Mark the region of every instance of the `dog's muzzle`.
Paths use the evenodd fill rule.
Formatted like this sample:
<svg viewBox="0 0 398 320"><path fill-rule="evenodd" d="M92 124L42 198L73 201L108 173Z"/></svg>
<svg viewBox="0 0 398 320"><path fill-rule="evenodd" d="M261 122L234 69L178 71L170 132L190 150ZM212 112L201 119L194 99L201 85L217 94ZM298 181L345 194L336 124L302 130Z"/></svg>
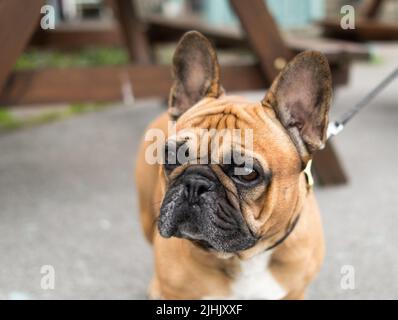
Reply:
<svg viewBox="0 0 398 320"><path fill-rule="evenodd" d="M158 222L158 228L161 236L168 238L173 236L188 239L200 244L204 247L214 249L218 251L233 252L249 248L255 244L256 239L249 229L239 209L235 208L229 201L226 195L225 189L209 166L201 165L196 165L188 168L178 177L173 181L167 191L162 204L160 215Z"/></svg>

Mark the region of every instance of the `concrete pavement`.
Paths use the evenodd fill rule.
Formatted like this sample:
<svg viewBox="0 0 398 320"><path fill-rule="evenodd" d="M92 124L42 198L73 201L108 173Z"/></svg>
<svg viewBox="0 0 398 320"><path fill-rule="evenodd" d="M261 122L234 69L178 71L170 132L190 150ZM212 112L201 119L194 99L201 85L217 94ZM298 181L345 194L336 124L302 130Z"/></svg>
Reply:
<svg viewBox="0 0 398 320"><path fill-rule="evenodd" d="M129 299L144 298L153 267L151 249L144 240L138 222L137 207L133 177L134 159L140 138L147 123L163 110L160 102L156 100L138 101L134 107L117 106L100 112L87 114L63 121L0 135L0 299L44 299ZM342 134L335 139L335 144L350 179L349 185L316 189L322 213L327 241L327 255L322 271L310 289L308 298L319 299L398 298L398 176L397 172L398 154L398 83L397 81L350 123ZM397 64L398 48L386 46L382 52L384 61L382 65L355 64L350 85L336 93L333 114L338 114L350 106ZM55 266L55 290L40 289L41 269L43 265ZM346 267L355 269L355 290L345 290L340 286ZM263 93L250 93L250 98L257 99Z"/></svg>

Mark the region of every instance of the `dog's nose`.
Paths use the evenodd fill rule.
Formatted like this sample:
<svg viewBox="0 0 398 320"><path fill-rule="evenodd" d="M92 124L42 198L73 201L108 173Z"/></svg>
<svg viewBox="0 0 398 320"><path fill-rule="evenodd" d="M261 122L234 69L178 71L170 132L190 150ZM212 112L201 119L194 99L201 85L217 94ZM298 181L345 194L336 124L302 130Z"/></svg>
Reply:
<svg viewBox="0 0 398 320"><path fill-rule="evenodd" d="M190 176L185 179L184 183L185 187L185 195L190 203L194 203L198 201L201 195L211 190L213 183L207 179L201 178L203 177L194 176Z"/></svg>

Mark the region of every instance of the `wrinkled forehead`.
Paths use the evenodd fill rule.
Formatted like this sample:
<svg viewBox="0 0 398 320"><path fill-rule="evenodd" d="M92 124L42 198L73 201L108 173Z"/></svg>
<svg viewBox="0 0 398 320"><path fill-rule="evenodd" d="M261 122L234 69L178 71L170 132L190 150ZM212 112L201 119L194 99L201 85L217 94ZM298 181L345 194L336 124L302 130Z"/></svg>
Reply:
<svg viewBox="0 0 398 320"><path fill-rule="evenodd" d="M225 98L217 99L207 98L202 100L185 113L177 122L176 127L176 136L178 141L198 141L212 143L217 142L219 147L223 149L247 149L252 148L254 131L254 127L255 119L246 111L250 108L250 103L245 101L241 98Z"/></svg>
<svg viewBox="0 0 398 320"><path fill-rule="evenodd" d="M257 104L249 102L240 97L223 97L218 99L212 98L205 98L200 101L181 116L177 123L177 131L182 129L191 128L214 129L218 130L227 129L238 129L252 126L255 120L249 113L250 109L253 109Z"/></svg>

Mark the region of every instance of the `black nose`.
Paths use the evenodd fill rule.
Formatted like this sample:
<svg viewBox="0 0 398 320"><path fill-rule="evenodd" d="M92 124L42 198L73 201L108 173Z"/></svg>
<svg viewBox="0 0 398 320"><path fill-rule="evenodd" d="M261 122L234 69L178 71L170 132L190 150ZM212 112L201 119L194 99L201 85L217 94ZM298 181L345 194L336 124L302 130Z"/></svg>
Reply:
<svg viewBox="0 0 398 320"><path fill-rule="evenodd" d="M184 179L185 191L185 195L189 202L190 203L196 203L199 199L201 195L211 190L213 185L213 183L207 179L200 176L189 176Z"/></svg>

